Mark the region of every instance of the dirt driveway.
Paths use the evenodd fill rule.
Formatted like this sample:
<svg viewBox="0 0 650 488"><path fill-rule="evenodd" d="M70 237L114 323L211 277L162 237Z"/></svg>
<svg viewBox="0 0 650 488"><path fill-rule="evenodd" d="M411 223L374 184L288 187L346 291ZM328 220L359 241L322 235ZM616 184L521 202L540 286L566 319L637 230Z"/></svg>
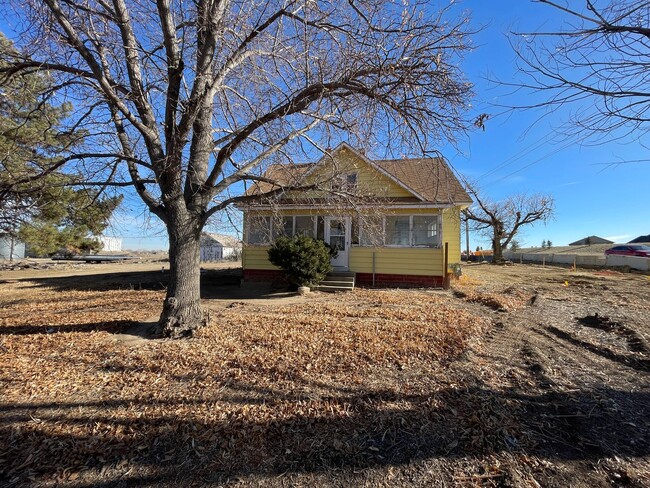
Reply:
<svg viewBox="0 0 650 488"><path fill-rule="evenodd" d="M491 334L463 361L454 366L455 371L474 382L476 388L489 388L501 402L506 397L522 420L521 433L533 443L525 450L538 467L537 480L544 486L650 486L650 279L647 275L526 265L503 266L476 265L464 267L465 281L479 298L474 307L492 316L495 326ZM501 297L522 293L529 298L526 305L515 310L486 312L491 301L479 299L494 294ZM520 439L512 442L513 452L519 447ZM461 286L457 295L464 295L466 286Z"/></svg>

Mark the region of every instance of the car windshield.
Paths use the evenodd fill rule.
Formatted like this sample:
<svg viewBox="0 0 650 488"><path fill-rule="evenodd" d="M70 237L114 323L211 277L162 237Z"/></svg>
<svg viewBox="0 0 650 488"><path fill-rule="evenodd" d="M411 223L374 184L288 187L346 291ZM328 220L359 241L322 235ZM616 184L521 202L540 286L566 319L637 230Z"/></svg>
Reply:
<svg viewBox="0 0 650 488"><path fill-rule="evenodd" d="M650 251L650 246L644 245L634 245L629 247L633 248L631 249L637 250Z"/></svg>

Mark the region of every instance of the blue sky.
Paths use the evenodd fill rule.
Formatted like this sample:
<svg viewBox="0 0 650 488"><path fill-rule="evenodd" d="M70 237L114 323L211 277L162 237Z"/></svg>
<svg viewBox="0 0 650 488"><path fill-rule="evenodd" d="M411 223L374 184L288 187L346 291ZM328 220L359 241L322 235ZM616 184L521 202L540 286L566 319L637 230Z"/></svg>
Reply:
<svg viewBox="0 0 650 488"><path fill-rule="evenodd" d="M556 205L555 219L546 225L542 224L524 229L518 240L525 246L539 246L543 240L551 240L554 245L563 245L586 236L595 234L621 243L650 231L646 193L650 179L650 163L629 163L614 165L610 163L646 158L642 141L629 138L622 142L593 145L582 143L578 138L557 142L556 131L568 118L574 107L561 108L540 118L541 111L511 111L506 113L498 106L526 104L527 94L493 83L490 79L513 81L520 79L515 64L516 56L509 45L507 36L510 31L535 31L541 28L548 30L560 26L566 17L553 8L529 0L504 1L466 0L455 3L454 9L470 11L473 27L483 27L473 38L474 49L463 62L463 68L469 80L475 84L474 111L491 114L484 131L475 130L456 145L440 148L457 170L471 180L478 181L485 194L496 200L520 192L553 194ZM128 199L107 234L123 236L125 249L166 249L165 231L154 216L149 218L135 199ZM489 240L472 235L470 244L473 249L478 245L489 248ZM11 27L5 22L0 23L0 28L11 36ZM226 225L214 231L232 232ZM582 6L585 2L572 0L571 5Z"/></svg>
<svg viewBox="0 0 650 488"><path fill-rule="evenodd" d="M496 1L468 0L457 4L460 8L471 10L473 23L485 27L474 39L476 48L464 61L465 72L475 85L477 111L492 114L485 131L475 131L457 148L446 148L445 153L459 171L471 180L477 181L486 194L497 200L510 194L523 192L552 194L557 207L554 220L525 229L518 239L523 245L540 246L543 240L550 239L554 245L564 245L590 235L596 235L620 242L625 242L642 234L650 234L650 220L647 216L647 190L650 179L650 162L611 165L612 162L629 161L646 158L646 150L637 138L628 138L622 142L595 145L581 142L578 138L553 143L557 131L578 106L561 108L540 118L542 111L514 111L503 114L498 105L515 106L525 104L528 95L488 81L494 79L513 81L522 79L516 68L516 56L506 38L510 31L525 32L557 29L567 18L552 7L529 1ZM489 249L489 241L473 235L472 249L479 245ZM585 2L572 0L570 5L581 8Z"/></svg>

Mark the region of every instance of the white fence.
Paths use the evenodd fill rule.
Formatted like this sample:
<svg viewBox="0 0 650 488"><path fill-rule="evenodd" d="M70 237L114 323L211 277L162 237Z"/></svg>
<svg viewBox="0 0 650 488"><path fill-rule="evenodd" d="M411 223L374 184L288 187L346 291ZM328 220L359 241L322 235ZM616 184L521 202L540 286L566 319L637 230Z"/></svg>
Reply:
<svg viewBox="0 0 650 488"><path fill-rule="evenodd" d="M536 253L526 253L504 252L504 257L514 262L530 262L546 264L556 264L573 265L587 267L622 267L626 266L632 269L644 271L650 271L650 258L632 256L610 255L595 256L593 255L568 254Z"/></svg>

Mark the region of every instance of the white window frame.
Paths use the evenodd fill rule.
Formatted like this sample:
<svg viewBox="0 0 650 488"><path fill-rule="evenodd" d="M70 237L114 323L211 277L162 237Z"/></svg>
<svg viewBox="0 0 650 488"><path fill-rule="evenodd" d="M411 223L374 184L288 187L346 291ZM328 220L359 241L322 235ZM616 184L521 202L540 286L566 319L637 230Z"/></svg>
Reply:
<svg viewBox="0 0 650 488"><path fill-rule="evenodd" d="M313 220L313 225L312 229L314 238L316 238L318 229L317 228L317 215L305 214L299 215L281 215L276 218L272 216L267 216L249 215L247 218L246 244L254 246L267 246L272 244L276 236L276 231L279 226L282 231L284 231L284 225L280 224L278 220L284 221L284 219L291 218L291 234L289 237L295 236L296 228L296 218L301 217L309 218ZM250 232L250 223L251 219L260 219L263 218L269 222L268 235L268 241L252 244L249 242Z"/></svg>
<svg viewBox="0 0 650 488"><path fill-rule="evenodd" d="M353 246L356 247L377 247L402 248L421 248L438 249L442 247L442 221L441 216L438 212L434 214L407 214L409 215L399 214L391 215L382 217L382 234L379 239L380 243L376 245L368 244L361 244L364 238L363 236L364 228L359 224L359 244ZM386 244L386 217L409 217L409 245L391 244ZM433 245L414 245L414 232L413 221L414 217L434 217L436 220L436 229L437 243Z"/></svg>

